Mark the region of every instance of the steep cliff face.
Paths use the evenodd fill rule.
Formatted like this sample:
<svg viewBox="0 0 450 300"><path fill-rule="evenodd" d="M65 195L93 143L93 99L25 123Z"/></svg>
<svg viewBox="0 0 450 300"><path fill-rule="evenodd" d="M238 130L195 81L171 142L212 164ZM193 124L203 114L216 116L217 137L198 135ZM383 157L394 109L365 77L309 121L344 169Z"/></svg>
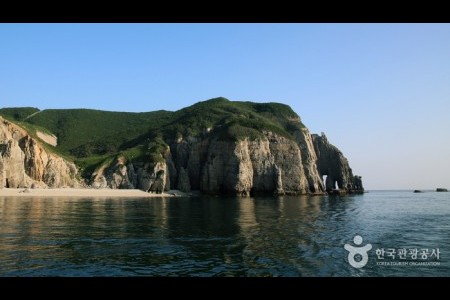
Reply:
<svg viewBox="0 0 450 300"><path fill-rule="evenodd" d="M207 193L228 193L240 195L249 195L255 193L295 194L319 194L336 189L335 184L343 192L363 192L361 176L354 176L347 160L337 148L329 143L325 136L310 135L308 129L304 128L293 133L294 139L284 137L266 130L262 138L251 140L247 138L239 141L223 141L212 138L200 140L192 139L188 140L180 139L171 145L173 160L179 175L171 181L179 183L173 187L187 191L191 187ZM327 181L323 182L323 176L327 174Z"/></svg>
<svg viewBox="0 0 450 300"><path fill-rule="evenodd" d="M29 135L24 129L0 117L0 187L18 188L35 186L44 187L73 187L79 184L76 179L77 169L75 165L48 151L36 140Z"/></svg>
<svg viewBox="0 0 450 300"><path fill-rule="evenodd" d="M217 139L213 134L203 138L180 138L173 142L164 154L164 162L153 163L147 162L131 163L120 157L110 165L101 166L94 175L91 182L94 187L125 188L138 188L146 191L160 193L165 190L176 189L186 192L196 189L208 194L229 194L247 196L260 193L287 194L319 194L339 188L342 192L352 192L363 191L361 177L354 176L347 160L337 148L329 143L325 136L310 135L307 128L294 132L293 140L265 130L262 138L252 140L248 138L239 141ZM324 175L328 176L325 183L322 179Z"/></svg>
<svg viewBox="0 0 450 300"><path fill-rule="evenodd" d="M312 137L307 128L303 128L294 132L294 137L300 147L305 174L308 183L309 191L312 193L322 193L325 189L324 184L322 181L322 177L319 172L317 166L317 155L315 151L313 142Z"/></svg>
<svg viewBox="0 0 450 300"><path fill-rule="evenodd" d="M300 147L295 141L270 132L264 132L264 137L254 140L247 139L236 141L223 141L215 139L205 140L192 143L182 140L172 145L178 155L175 160L181 168L187 167L187 173L194 175L189 177L191 186L196 187L195 179L199 178L198 189L204 192L213 194L222 193L241 195L249 195L253 193L302 194L320 192L324 191L319 177L310 177L310 169L306 174ZM309 161L305 167L310 168Z"/></svg>
<svg viewBox="0 0 450 300"><path fill-rule="evenodd" d="M311 135L298 116L289 106L278 103L258 103L230 101L222 97L198 103L175 112L124 113L83 110L49 110L31 114L24 119L36 128L45 128L47 132L55 132L56 136L46 135L44 141L55 145L58 152L73 156L82 168L85 183L95 188L138 189L155 193L176 189L186 192L193 190L214 194L248 195L262 193L279 194L319 194L327 192L351 193L363 191L361 176L354 176L347 160L339 149L329 143L325 135ZM75 178L77 167L51 152L46 151L41 138L34 138L20 127L0 118L0 187L22 187L36 185L55 187L77 185ZM24 114L30 110L10 109L7 118Z"/></svg>
<svg viewBox="0 0 450 300"><path fill-rule="evenodd" d="M92 176L90 183L94 188L130 189L140 189L148 192L161 193L164 191L169 189L170 183L168 167L166 162L151 163L149 162L134 162L136 163L127 162L123 156L119 156L116 161L109 165L107 164L100 166Z"/></svg>
<svg viewBox="0 0 450 300"><path fill-rule="evenodd" d="M336 189L336 184L339 190L344 190L348 192L361 192L364 190L362 185L361 176L354 176L347 160L339 149L329 143L327 138L323 132L320 136L316 135L312 135L314 146L317 156L317 165L320 176L327 176L325 184L328 192Z"/></svg>

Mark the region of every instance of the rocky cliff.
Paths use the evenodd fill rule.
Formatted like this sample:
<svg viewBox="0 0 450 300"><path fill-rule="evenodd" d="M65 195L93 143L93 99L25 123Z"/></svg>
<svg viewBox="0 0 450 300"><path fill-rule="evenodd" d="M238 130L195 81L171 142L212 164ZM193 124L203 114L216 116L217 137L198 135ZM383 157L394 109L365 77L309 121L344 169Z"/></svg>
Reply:
<svg viewBox="0 0 450 300"><path fill-rule="evenodd" d="M148 162L134 162L136 163L127 162L123 156L119 156L112 164L103 165L95 171L91 178L90 183L92 187L97 188L128 189L140 189L148 192L159 193L166 191L170 188L170 182L168 168L166 162L159 162L155 164Z"/></svg>
<svg viewBox="0 0 450 300"><path fill-rule="evenodd" d="M318 171L321 177L326 176L325 184L327 193L337 188L348 192L363 192L364 190L360 176L354 176L347 160L339 149L329 143L326 136L323 132L321 136L314 134L312 137L315 151L317 155L317 163Z"/></svg>
<svg viewBox="0 0 450 300"><path fill-rule="evenodd" d="M0 188L6 187L11 188L19 188L36 186L39 187L73 187L78 185L76 178L77 170L76 166L57 155L47 151L40 141L32 137L22 128L0 117Z"/></svg>
<svg viewBox="0 0 450 300"><path fill-rule="evenodd" d="M103 166L94 173L91 183L94 187L127 188L138 188L146 191L160 193L165 190L176 189L186 192L198 190L208 194L230 194L244 196L255 194L319 194L332 191L337 188L343 192L363 192L361 178L353 175L347 160L337 148L329 144L325 136L310 135L307 129L296 131L293 140L265 130L263 137L253 140L246 138L236 141L225 141L217 139L212 131L210 136L200 139L180 139L173 141L167 150L164 161L155 164L150 162L134 163L128 162L121 156L112 164ZM321 179L327 174L326 184Z"/></svg>
<svg viewBox="0 0 450 300"><path fill-rule="evenodd" d="M278 103L258 103L230 101L222 97L201 102L176 112L123 113L86 110L49 110L31 114L23 118L27 124L44 128L56 135L46 135L46 140L31 136L22 128L0 118L0 178L3 186L20 187L39 185L54 187L77 185L77 167L44 147L44 142L51 143L57 151L74 157L80 168L84 183L94 188L137 189L155 193L176 189L186 192L195 190L210 194L229 194L246 196L260 193L279 194L310 194L363 192L361 176L354 176L347 160L339 149L329 143L325 135L311 135L298 116L289 106ZM19 109L0 110L11 117L27 115Z"/></svg>

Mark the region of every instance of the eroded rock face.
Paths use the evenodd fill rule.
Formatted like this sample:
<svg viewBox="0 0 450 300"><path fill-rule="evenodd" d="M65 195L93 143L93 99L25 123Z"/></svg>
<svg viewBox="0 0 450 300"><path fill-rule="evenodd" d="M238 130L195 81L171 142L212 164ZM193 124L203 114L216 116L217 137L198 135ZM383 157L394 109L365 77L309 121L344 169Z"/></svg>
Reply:
<svg viewBox="0 0 450 300"><path fill-rule="evenodd" d="M191 191L191 187L189 178L188 173L184 167L180 167L180 170L178 174L178 180L177 189L183 192L189 192Z"/></svg>
<svg viewBox="0 0 450 300"><path fill-rule="evenodd" d="M130 170L132 172L129 172L128 168L125 164L125 160L123 158L119 158L116 163L116 164L111 167L107 169L105 176L106 183L110 187L114 189L133 189L134 187L128 175L133 173L134 169Z"/></svg>
<svg viewBox="0 0 450 300"><path fill-rule="evenodd" d="M124 157L120 156L112 164L100 166L92 176L90 184L94 188L130 189L139 189L150 192L162 193L162 191L168 190L170 186L170 182L168 168L166 162L159 162L155 164L148 162L139 162L135 163L127 162Z"/></svg>
<svg viewBox="0 0 450 300"><path fill-rule="evenodd" d="M2 187L17 188L31 187L31 185L42 187L50 187L54 188L61 187L72 187L79 186L79 182L76 178L77 170L76 166L72 163L65 160L59 156L48 151L37 141L33 138L22 128L0 117L0 155L1 159L0 176L4 178L0 181Z"/></svg>
<svg viewBox="0 0 450 300"><path fill-rule="evenodd" d="M308 188L311 193L322 193L325 189L321 176L319 173L317 166L317 156L315 151L313 142L312 137L307 128L303 128L301 131L297 131L294 133L294 137L300 147L302 157L302 161L304 168L305 175L308 182Z"/></svg>
<svg viewBox="0 0 450 300"><path fill-rule="evenodd" d="M161 169L155 173L154 178L148 190L148 192L151 192L159 194L163 193L164 189L165 191L166 183L166 173L164 169Z"/></svg>
<svg viewBox="0 0 450 300"><path fill-rule="evenodd" d="M10 139L1 145L3 149L2 150L1 154L4 166L5 182L5 186L8 188L17 188L26 187L31 185L32 181L30 177L26 174L24 162L25 162L25 155L19 146L17 141L14 139Z"/></svg>
<svg viewBox="0 0 450 300"><path fill-rule="evenodd" d="M189 182L192 189L198 189L203 192L212 194L225 193L246 196L255 193L304 194L310 192L308 180L303 169L302 157L299 145L294 141L266 131L264 138L251 141L247 139L239 141L221 141L214 138L190 142L179 140L170 147L174 150L174 161L180 166L178 179L183 176L182 182L186 181L184 170L186 165ZM312 185L321 186L321 182L312 182Z"/></svg>
<svg viewBox="0 0 450 300"><path fill-rule="evenodd" d="M148 161L131 162L120 156L114 162L99 167L91 178L91 187L98 188L129 189L137 188L148 192L159 193L175 188L185 192L196 190L212 194L228 194L244 196L261 193L284 194L302 194L331 192L338 188L340 192L359 192L364 191L361 176L354 176L347 160L339 149L329 143L325 135L310 135L306 127L292 132L293 138L289 138L267 131L260 138L252 140L244 138L238 141L217 139L213 130L205 130L203 137L177 137L161 154L161 158L157 163ZM19 126L0 118L0 187L20 188L25 187L72 187L80 185L76 179L77 169L75 165L46 150L39 141L33 138ZM327 175L326 183L322 178Z"/></svg>
<svg viewBox="0 0 450 300"><path fill-rule="evenodd" d="M287 138L271 132L264 132L264 136L255 140L244 139L237 141L219 140L212 135L202 138L178 138L164 151L163 158L164 162L153 163L145 162L128 163L119 158L116 162L99 170L92 181L99 186L106 186L112 188L138 188L145 191L158 193L171 188L176 188L184 192L196 190L211 194L229 194L243 196L260 193L281 195L288 194L312 194L330 192L336 189L336 184L341 192L350 192L363 191L361 176L353 176L347 160L337 148L329 143L325 136L310 135L308 130L306 128L294 132L294 139ZM326 183L321 179L327 174Z"/></svg>
<svg viewBox="0 0 450 300"><path fill-rule="evenodd" d="M6 185L5 181L4 166L2 156L0 156L0 189L1 189Z"/></svg>
<svg viewBox="0 0 450 300"><path fill-rule="evenodd" d="M327 138L323 132L320 136L316 135L312 135L315 150L317 157L317 165L320 176L322 177L326 175L326 191L329 192L336 189L343 190L350 193L353 192L362 192L364 191L361 178L360 176L354 176L347 160L339 149L329 143Z"/></svg>

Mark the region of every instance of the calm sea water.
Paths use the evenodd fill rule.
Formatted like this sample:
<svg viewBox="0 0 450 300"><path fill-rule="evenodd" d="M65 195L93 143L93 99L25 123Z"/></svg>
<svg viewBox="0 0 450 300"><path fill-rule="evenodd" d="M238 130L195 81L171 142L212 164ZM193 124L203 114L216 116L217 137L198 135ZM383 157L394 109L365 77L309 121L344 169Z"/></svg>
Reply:
<svg viewBox="0 0 450 300"><path fill-rule="evenodd" d="M411 191L372 191L363 195L346 196L232 198L216 197L150 199L38 198L22 198L0 197L0 276L260 276L450 276L450 193L428 192L414 195ZM368 252L368 264L358 269L350 266L344 244L353 244L353 237L357 234L363 237L362 246L369 243L373 246ZM399 249L407 249L406 257L400 258ZM418 250L418 258L413 258L414 249ZM439 257L430 255L439 249ZM363 257L356 255L356 262Z"/></svg>

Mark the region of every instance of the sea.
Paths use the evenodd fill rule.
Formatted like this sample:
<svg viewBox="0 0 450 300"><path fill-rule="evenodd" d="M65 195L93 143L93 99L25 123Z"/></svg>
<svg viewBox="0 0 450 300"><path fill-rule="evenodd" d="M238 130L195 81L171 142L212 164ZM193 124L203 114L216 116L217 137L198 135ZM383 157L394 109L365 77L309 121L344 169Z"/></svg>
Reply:
<svg viewBox="0 0 450 300"><path fill-rule="evenodd" d="M0 276L174 276L207 277L215 276L250 277L270 276L279 277L365 277L450 276L450 193L429 191L414 193L410 191L369 191L360 195L336 196L296 196L244 198L208 196L136 199L130 198L86 198L0 197Z"/></svg>

